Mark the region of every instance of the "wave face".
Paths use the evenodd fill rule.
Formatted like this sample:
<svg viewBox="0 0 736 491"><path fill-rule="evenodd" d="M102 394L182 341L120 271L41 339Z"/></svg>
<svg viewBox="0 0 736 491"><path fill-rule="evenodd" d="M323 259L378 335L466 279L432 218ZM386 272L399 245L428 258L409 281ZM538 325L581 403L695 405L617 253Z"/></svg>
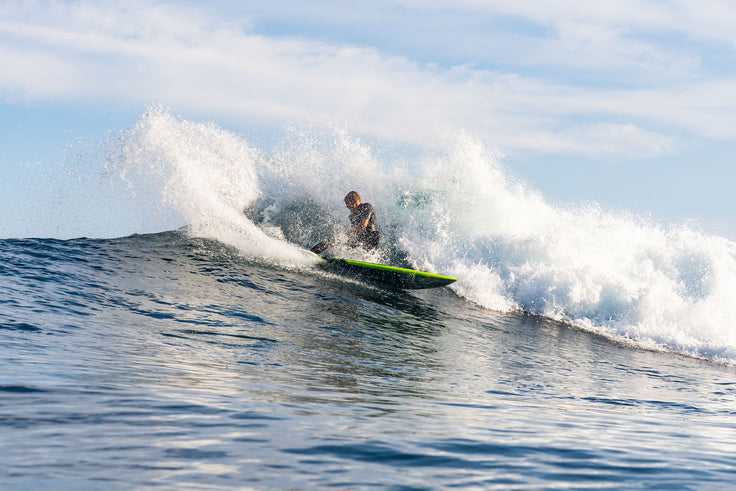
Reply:
<svg viewBox="0 0 736 491"><path fill-rule="evenodd" d="M214 239L237 248L244 256L285 265L306 266L315 261L301 249L347 227L347 214L341 198L353 188L376 208L384 241L379 251L369 260L408 263L414 267L460 278L452 288L457 294L485 308L503 311L520 310L558 320L625 342L650 349L662 349L726 363L736 363L736 311L730 301L736 291L736 245L724 238L706 235L687 226L663 226L633 215L608 213L596 206L556 207L503 170L496 155L467 134L455 133L432 146L441 150L391 149L380 144L368 145L341 129L291 132L278 147L259 151L243 139L213 125L185 121L157 108L143 115L138 124L122 135L107 164L136 191L150 186L161 205L177 210L193 236Z"/></svg>

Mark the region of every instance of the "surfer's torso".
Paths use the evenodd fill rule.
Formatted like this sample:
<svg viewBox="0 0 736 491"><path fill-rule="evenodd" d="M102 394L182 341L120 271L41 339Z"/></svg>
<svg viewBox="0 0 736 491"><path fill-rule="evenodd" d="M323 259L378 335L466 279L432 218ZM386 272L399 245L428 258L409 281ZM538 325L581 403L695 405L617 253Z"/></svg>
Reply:
<svg viewBox="0 0 736 491"><path fill-rule="evenodd" d="M365 231L376 232L376 218L374 210L370 203L362 203L355 208L351 213L349 219L352 227L359 225L361 229L363 222L364 224L367 218L368 222Z"/></svg>
<svg viewBox="0 0 736 491"><path fill-rule="evenodd" d="M373 208L370 203L362 203L352 210L349 218L352 228L349 237L349 244L352 246L360 246L369 249L375 249L378 245L380 239L380 235L377 230L376 216Z"/></svg>

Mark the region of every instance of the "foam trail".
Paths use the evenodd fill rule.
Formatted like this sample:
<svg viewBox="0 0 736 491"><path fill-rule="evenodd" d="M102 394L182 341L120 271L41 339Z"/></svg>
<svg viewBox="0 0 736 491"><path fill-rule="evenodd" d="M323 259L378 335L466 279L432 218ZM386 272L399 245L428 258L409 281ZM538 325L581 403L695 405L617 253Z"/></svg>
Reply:
<svg viewBox="0 0 736 491"><path fill-rule="evenodd" d="M297 247L267 235L243 214L243 210L260 196L256 166L262 158L260 154L234 135L209 124L194 123L176 118L160 107L146 112L137 124L121 136L119 144L111 154L108 165L117 171L121 177L130 181L134 191L147 187L140 181L141 177L155 189L146 195L158 195L163 205L174 208L182 217L193 236L214 239L237 248L246 256L283 264L302 265L313 264L316 260Z"/></svg>
<svg viewBox="0 0 736 491"><path fill-rule="evenodd" d="M684 226L664 227L631 215L606 213L594 206L558 210L546 204L539 196L508 180L492 157L478 143L464 135L442 161L425 167L417 191L430 197L422 208L423 218L405 221L401 242L418 266L447 271L461 279L455 291L485 307L504 310L516 308L572 323L616 339L651 348L661 348L715 360L736 362L736 312L730 302L736 292L736 245L721 237L708 236Z"/></svg>

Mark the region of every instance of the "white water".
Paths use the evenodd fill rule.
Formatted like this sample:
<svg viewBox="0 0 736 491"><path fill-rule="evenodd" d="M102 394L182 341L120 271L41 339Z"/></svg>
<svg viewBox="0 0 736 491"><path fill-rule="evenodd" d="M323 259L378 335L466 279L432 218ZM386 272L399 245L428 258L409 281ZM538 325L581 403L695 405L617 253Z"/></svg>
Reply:
<svg viewBox="0 0 736 491"><path fill-rule="evenodd" d="M384 238L383 258L392 247L404 252L415 267L460 278L452 290L471 301L490 309L505 311L519 309L570 323L624 342L653 349L664 349L727 363L736 363L736 313L731 300L736 293L736 244L719 237L709 236L685 226L665 227L631 215L609 213L594 206L562 209L548 205L541 196L507 177L494 155L465 133L451 134L444 143L433 142L443 151L390 153L391 157L378 158L372 148L340 129L293 133L267 157L242 139L213 125L183 121L162 110L151 110L123 137L109 164L136 187L143 179L150 179L163 204L178 210L193 235L215 239L240 249L245 255L283 264L303 265L309 262L300 249L284 240L285 236L305 247L320 237L347 227L347 213L341 199L352 188L375 206ZM262 218L257 226L241 212L259 202Z"/></svg>
<svg viewBox="0 0 736 491"><path fill-rule="evenodd" d="M180 120L160 108L147 112L134 127L123 133L107 164L128 182L134 194L138 188L152 186L155 193L145 192L145 200L157 195L161 205L172 207L180 213L192 235L216 240L237 248L247 257L260 258L283 264L307 265L317 262L300 248L269 236L243 215L243 210L261 196L255 167L264 163L263 156L241 139L210 124L201 124Z"/></svg>

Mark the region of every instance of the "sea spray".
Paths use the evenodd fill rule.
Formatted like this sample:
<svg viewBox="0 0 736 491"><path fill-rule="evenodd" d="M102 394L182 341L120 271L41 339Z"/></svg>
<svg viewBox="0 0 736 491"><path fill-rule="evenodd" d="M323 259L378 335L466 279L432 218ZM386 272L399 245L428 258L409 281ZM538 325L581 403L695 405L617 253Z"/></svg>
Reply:
<svg viewBox="0 0 736 491"><path fill-rule="evenodd" d="M145 113L134 127L124 132L110 155L108 167L116 170L123 179L155 188L160 199L160 204L174 209L181 214L191 235L218 240L236 248L249 257L295 265L313 264L315 260L293 245L269 236L247 219L242 211L260 196L256 171L256 167L262 156L238 137L211 124L194 123L175 117L162 108L154 108Z"/></svg>
<svg viewBox="0 0 736 491"><path fill-rule="evenodd" d="M341 198L353 188L375 207L383 237L379 253L373 259L391 262L400 259L417 268L460 278L452 288L457 294L483 307L502 311L519 310L560 320L623 342L727 362L736 362L736 311L730 307L736 288L736 245L723 238L706 235L688 226L659 224L631 214L608 212L595 205L555 208L500 166L497 155L465 132L451 133L428 149L377 153L371 146L342 128L291 131L276 148L256 150L242 139L211 124L191 123L158 109L147 112L135 127L123 134L111 161L121 174L145 176L159 192L163 202L179 211L191 234L214 239L240 249L245 255L280 264L305 264L302 249L324 236L338 233L347 227L347 213Z"/></svg>

